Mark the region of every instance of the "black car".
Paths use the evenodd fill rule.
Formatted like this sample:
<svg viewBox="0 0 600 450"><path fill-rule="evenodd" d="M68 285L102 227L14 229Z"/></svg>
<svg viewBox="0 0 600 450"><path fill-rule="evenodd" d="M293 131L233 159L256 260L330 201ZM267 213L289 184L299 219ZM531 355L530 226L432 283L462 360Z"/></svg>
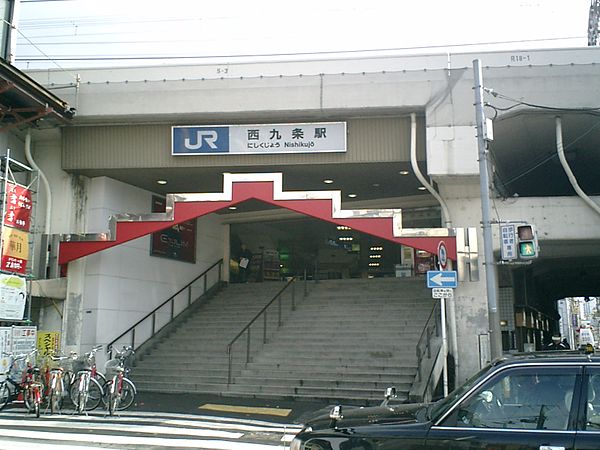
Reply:
<svg viewBox="0 0 600 450"><path fill-rule="evenodd" d="M386 450L409 449L494 449L499 450L534 449L539 450L600 449L600 357L567 353L561 355L551 354L522 355L499 360L489 365L445 398L435 403L417 404L382 405L377 407L355 408L336 407L328 414L310 420L292 442L290 450Z"/></svg>

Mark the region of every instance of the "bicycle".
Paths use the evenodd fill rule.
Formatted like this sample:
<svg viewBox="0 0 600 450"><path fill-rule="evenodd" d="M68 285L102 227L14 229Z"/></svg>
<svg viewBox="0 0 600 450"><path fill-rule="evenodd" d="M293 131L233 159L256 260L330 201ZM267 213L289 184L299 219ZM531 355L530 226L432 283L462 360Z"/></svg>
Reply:
<svg viewBox="0 0 600 450"><path fill-rule="evenodd" d="M74 381L73 372L64 368L62 364L58 365L49 369L49 375L47 384L48 388L46 396L51 414L56 412L60 413L62 406L63 400L71 385ZM51 355L50 359L55 362L68 361L72 361L76 358L76 354L71 353L71 356L59 356Z"/></svg>
<svg viewBox="0 0 600 450"><path fill-rule="evenodd" d="M104 395L104 390L97 378L104 379L102 375L97 372L95 361L95 353L102 348L102 344L93 347L91 351L86 353L82 357L78 357L74 360L73 367L75 374L76 372L75 381L70 388L70 396L72 401L76 408L76 412L80 414L97 408Z"/></svg>
<svg viewBox="0 0 600 450"><path fill-rule="evenodd" d="M18 363L21 361L28 361L36 352L35 350L27 354L22 354L16 355L12 353L3 353L3 356L8 356L10 359L10 363L7 371L1 374L6 377L0 384L0 410L2 410L5 406L14 401L21 395L25 398L27 371L21 368ZM26 368L30 367L28 362L27 364Z"/></svg>
<svg viewBox="0 0 600 450"><path fill-rule="evenodd" d="M109 415L113 415L115 411L121 411L127 409L133 404L137 391L134 384L127 376L130 371L130 360L134 353L133 347L123 347L122 351L115 350L116 357L107 361L105 365L105 374L108 379L106 387L106 405Z"/></svg>

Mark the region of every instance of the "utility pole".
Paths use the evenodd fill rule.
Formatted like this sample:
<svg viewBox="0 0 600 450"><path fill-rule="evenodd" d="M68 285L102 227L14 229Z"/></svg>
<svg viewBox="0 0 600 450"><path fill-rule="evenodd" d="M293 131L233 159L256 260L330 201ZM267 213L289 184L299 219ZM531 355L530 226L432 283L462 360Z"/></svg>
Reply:
<svg viewBox="0 0 600 450"><path fill-rule="evenodd" d="M491 360L502 356L502 344L497 296L497 287L496 270L493 251L493 240L490 216L490 183L486 137L484 130L485 120L483 97L483 85L481 63L479 59L473 60L477 138L478 146L481 202L482 212L482 222L484 246L484 259L488 307Z"/></svg>

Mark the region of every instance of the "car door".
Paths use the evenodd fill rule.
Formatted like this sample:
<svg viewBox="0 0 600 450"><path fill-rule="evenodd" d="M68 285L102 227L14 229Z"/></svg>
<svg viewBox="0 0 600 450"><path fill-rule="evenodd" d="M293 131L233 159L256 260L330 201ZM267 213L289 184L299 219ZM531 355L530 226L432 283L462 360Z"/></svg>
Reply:
<svg viewBox="0 0 600 450"><path fill-rule="evenodd" d="M568 450L574 448L575 434L576 408L572 408L574 395L578 400L582 369L579 365L552 366L536 364L529 365L519 364L502 370L477 387L446 410L444 414L436 419L428 434L427 449L507 449Z"/></svg>
<svg viewBox="0 0 600 450"><path fill-rule="evenodd" d="M582 396L584 401L582 402L580 411L579 430L576 437L575 448L579 450L585 450L600 449L600 367L589 367L585 369L585 373L583 385L584 387Z"/></svg>

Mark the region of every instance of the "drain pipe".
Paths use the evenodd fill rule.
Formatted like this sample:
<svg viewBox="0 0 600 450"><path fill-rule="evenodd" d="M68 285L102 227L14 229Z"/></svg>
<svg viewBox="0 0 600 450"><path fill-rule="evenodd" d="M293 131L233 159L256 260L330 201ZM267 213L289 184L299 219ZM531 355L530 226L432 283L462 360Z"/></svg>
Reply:
<svg viewBox="0 0 600 450"><path fill-rule="evenodd" d="M414 173L417 178L432 196L439 202L443 212L444 222L447 228L451 228L451 222L449 210L445 202L429 182L423 175L420 170L417 163L417 155L416 136L417 132L416 115L415 113L411 113L411 132L410 151L411 165Z"/></svg>
<svg viewBox="0 0 600 450"><path fill-rule="evenodd" d="M31 167L38 172L41 180L44 185L46 197L46 209L45 226L44 230L49 239L45 250L44 272L44 277L48 277L47 271L49 263L49 253L51 228L52 195L51 195L50 186L46 176L35 162L31 154L31 130L28 129L25 139L25 155L28 162Z"/></svg>
<svg viewBox="0 0 600 450"><path fill-rule="evenodd" d="M416 114L411 112L411 128L410 151L411 165L414 173L417 178L422 184L440 204L443 212L445 226L452 229L452 223L450 213L446 203L421 172L417 163L417 154L416 137L417 133ZM448 312L450 325L450 329L452 337L452 353L454 357L454 362L455 384L458 379L459 359L458 352L456 312L454 299L449 299L448 304Z"/></svg>
<svg viewBox="0 0 600 450"><path fill-rule="evenodd" d="M557 151L560 162L572 186L580 198L590 206L596 213L600 214L600 206L593 201L580 187L565 157L562 138L562 122L560 117L555 117L556 131L556 139Z"/></svg>

